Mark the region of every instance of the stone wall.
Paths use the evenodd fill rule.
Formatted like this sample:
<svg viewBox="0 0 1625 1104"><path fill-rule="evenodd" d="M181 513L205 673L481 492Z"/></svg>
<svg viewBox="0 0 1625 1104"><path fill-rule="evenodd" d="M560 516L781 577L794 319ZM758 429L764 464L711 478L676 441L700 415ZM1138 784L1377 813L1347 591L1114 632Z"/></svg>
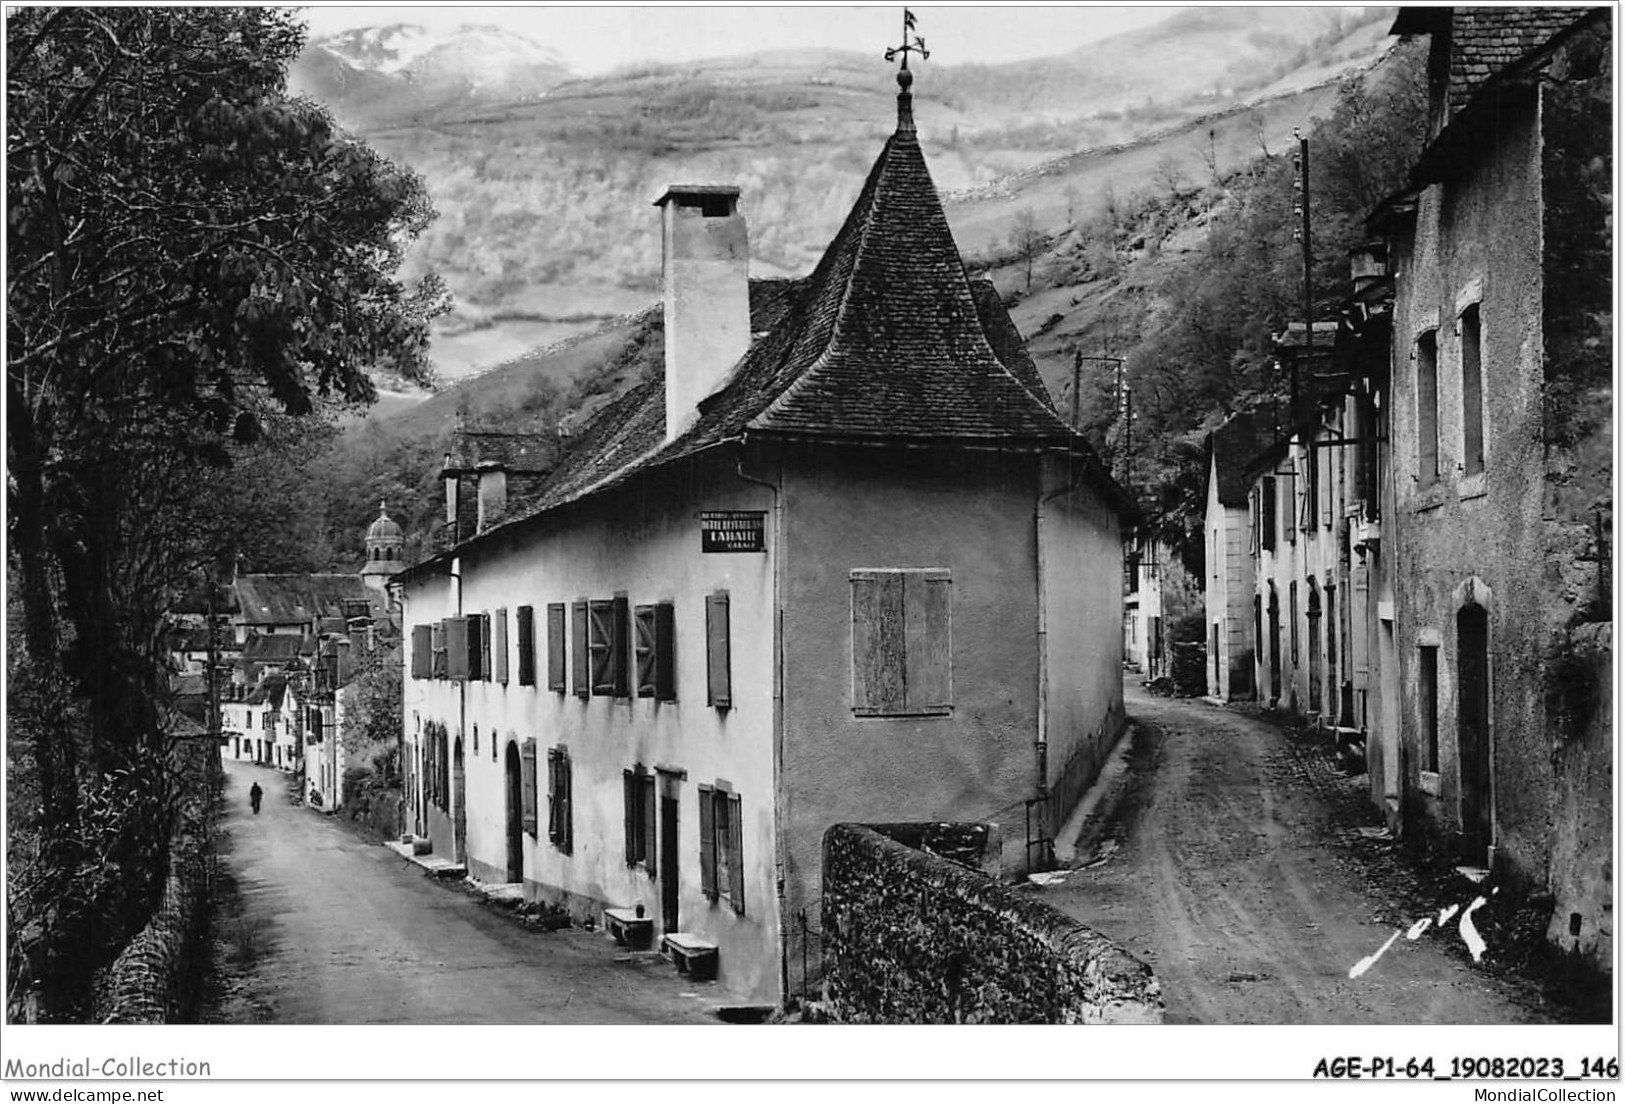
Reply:
<svg viewBox="0 0 1625 1104"><path fill-rule="evenodd" d="M987 876L985 872L915 848L891 836L926 839L925 826L841 824L824 835L822 915L826 997L833 1019L854 1023L1159 1023L1164 1012L1160 988L1150 968L1089 928ZM976 826L932 825L932 838L971 837Z"/></svg>
<svg viewBox="0 0 1625 1104"><path fill-rule="evenodd" d="M97 1021L102 1023L157 1024L186 1019L194 1000L200 965L194 956L201 951L211 903L211 874L210 817L221 778L219 748L209 739L178 740L173 754L180 793L170 844L169 865L160 902L152 918L105 972L97 988Z"/></svg>

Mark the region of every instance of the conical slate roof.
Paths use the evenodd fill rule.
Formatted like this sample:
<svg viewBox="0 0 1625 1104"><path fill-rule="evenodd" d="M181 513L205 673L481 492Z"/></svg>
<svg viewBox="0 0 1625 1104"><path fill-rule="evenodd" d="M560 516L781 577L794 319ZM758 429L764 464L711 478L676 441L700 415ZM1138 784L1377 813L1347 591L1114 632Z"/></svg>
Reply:
<svg viewBox="0 0 1625 1104"><path fill-rule="evenodd" d="M725 434L741 429L839 437L1016 439L1069 438L1073 435L1051 406L1040 381L1018 379L994 351L909 117L906 92L902 93L899 128L886 143L855 204L810 280L802 301L776 331L747 354L729 385L701 406L706 419Z"/></svg>

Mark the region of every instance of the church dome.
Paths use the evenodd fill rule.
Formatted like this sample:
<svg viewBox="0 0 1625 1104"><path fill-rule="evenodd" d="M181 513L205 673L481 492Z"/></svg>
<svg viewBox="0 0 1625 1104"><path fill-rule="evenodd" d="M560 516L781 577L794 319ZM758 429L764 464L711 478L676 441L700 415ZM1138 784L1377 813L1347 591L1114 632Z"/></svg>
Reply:
<svg viewBox="0 0 1625 1104"><path fill-rule="evenodd" d="M367 543L378 542L400 542L403 537L403 532L399 524L392 520L388 515L382 502L379 516L373 522L369 528L366 537Z"/></svg>

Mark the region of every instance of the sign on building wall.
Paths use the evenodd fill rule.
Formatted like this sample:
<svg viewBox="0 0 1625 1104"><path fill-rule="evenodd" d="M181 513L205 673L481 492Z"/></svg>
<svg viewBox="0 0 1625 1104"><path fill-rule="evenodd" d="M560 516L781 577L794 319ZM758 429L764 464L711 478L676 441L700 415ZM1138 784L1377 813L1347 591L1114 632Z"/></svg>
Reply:
<svg viewBox="0 0 1625 1104"><path fill-rule="evenodd" d="M735 553L764 552L765 511L701 511L702 553Z"/></svg>

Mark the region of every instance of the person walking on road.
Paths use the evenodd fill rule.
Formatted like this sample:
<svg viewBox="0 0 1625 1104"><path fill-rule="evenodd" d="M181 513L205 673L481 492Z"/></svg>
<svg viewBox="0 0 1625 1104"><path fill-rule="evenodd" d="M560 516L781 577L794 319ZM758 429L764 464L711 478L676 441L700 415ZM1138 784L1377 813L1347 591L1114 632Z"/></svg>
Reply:
<svg viewBox="0 0 1625 1104"><path fill-rule="evenodd" d="M252 784L249 793L249 798L253 813L257 815L260 810L263 792L259 784L256 782Z"/></svg>

